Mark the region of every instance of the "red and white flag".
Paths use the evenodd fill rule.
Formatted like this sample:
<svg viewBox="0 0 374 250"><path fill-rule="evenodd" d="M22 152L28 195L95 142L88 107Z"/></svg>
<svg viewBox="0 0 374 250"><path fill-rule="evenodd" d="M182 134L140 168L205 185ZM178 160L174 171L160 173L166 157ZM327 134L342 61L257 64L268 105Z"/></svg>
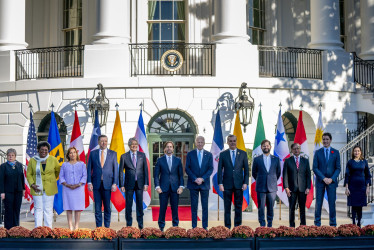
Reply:
<svg viewBox="0 0 374 250"><path fill-rule="evenodd" d="M300 144L301 150L301 151L300 155L304 157L309 160L309 153L307 139L305 130L302 117L302 110L300 110L299 113L299 115L297 127L295 135L294 143L296 143ZM309 209L313 200L313 194L314 190L313 189L313 185L311 185L311 188L306 200L306 207ZM311 177L312 180L310 181L313 181L313 178Z"/></svg>
<svg viewBox="0 0 374 250"><path fill-rule="evenodd" d="M70 146L71 147L75 147L77 150L79 155L80 161L86 163L85 152L84 153L83 141L80 129L79 119L77 113L77 111L75 111L75 116L73 128L71 137ZM85 189L85 208L86 208L90 205L88 189L86 182Z"/></svg>

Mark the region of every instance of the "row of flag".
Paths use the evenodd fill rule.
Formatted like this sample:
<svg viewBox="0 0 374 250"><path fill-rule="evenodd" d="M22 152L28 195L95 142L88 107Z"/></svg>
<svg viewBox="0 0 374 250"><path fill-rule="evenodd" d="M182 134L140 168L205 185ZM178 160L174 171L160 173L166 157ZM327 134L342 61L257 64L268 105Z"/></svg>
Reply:
<svg viewBox="0 0 374 250"><path fill-rule="evenodd" d="M224 142L221 125L220 114L218 110L216 117L211 153L213 154L213 163L214 167L212 178L213 192L223 199L223 194L219 189L218 185L217 170L220 152L224 150ZM279 110L278 120L274 145L274 155L280 158L281 167L283 176L283 165L286 158L290 157L288 144L281 114L281 110ZM63 149L54 113L52 110L50 128L48 138L51 148L50 154L56 157L59 161L61 166L64 161ZM124 143L119 113L120 112L116 111L116 117L112 135L112 140L109 148L117 153L117 161L119 165L120 156L125 153ZM139 143L139 151L145 153L147 158L149 183L151 183L150 165L149 158L148 145L142 113L142 111L140 111L135 137ZM80 160L86 164L86 156L84 150L78 115L75 110L75 116L71 139L70 146L77 148ZM30 113L30 124L28 133L26 153L26 166L30 159L37 154L36 146L37 142L34 122L31 110ZM258 116L255 136L252 154L252 159L262 154L260 142L266 138L265 133L262 116L262 111L260 110ZM302 117L302 111L300 111L294 142L301 144L301 154L309 159L309 154L306 135ZM101 132L97 114L96 113L93 129L87 154L87 160L91 152L99 148L98 141ZM255 188L256 182L252 176L251 187L243 192L243 201L242 210L246 209L250 203L250 195L256 206L258 206ZM118 189L112 194L111 201L118 212L122 211L125 207L125 194ZM237 148L246 151L238 113L237 113L235 121L233 133L237 138ZM322 147L322 136L323 132L322 115L320 110L314 144L314 152ZM62 194L62 186L58 179L58 192L55 196L54 203L54 209L59 214L63 213ZM283 188L283 178L278 179L278 189L277 194L284 204L288 205L288 199L285 191ZM151 199L151 186L149 185L148 190L143 192L143 208L145 209L149 206ZM26 186L25 199L31 201L30 209L33 213L34 206L30 192L30 188L26 180ZM90 203L90 197L93 201L93 193L89 191L86 183L85 190L85 207L87 208ZM309 208L313 200L313 184L307 199L306 206ZM325 195L323 206L328 211L327 195Z"/></svg>
<svg viewBox="0 0 374 250"><path fill-rule="evenodd" d="M57 158L61 166L64 161L64 153L55 116L54 112L52 110L48 139L48 143L52 146L49 154ZM115 122L113 130L112 139L110 146L110 150L117 152L117 167L119 168L120 156L125 153L123 137L119 113L117 109ZM76 110L70 145L70 147L75 147L77 150L79 155L80 161L86 163L86 156L84 151L82 135L80 129L79 119ZM148 146L142 114L141 110L135 135L139 143L139 151L145 153L148 165L148 175L150 179L150 167ZM27 141L26 154L26 166L27 166L31 158L37 154L37 141L34 121L33 120L32 112L30 110L30 122ZM91 151L99 149L98 138L101 134L97 111L96 110L94 125L87 154L87 159L88 159ZM118 212L122 211L125 207L125 194L118 188L111 194L111 201ZM58 177L57 181L58 191L54 198L54 209L58 215L63 212L62 186ZM24 171L25 179L25 197L30 203L30 210L33 214L34 205L32 197L30 193L30 187L27 182L26 175L27 167ZM149 206L151 199L151 186L149 186L147 191L143 191L143 208L145 209ZM85 188L85 209L90 205L90 197L93 201L93 192L89 191L86 183ZM128 197L133 199L136 197ZM118 174L125 174L124 172Z"/></svg>
<svg viewBox="0 0 374 250"><path fill-rule="evenodd" d="M274 155L279 157L281 166L282 173L277 184L278 186L277 195L284 204L288 206L289 203L287 195L283 187L283 166L286 159L290 157L289 149L282 117L281 109L279 111L274 146ZM223 193L219 191L217 173L219 157L220 152L224 150L224 144L221 126L220 114L218 110L216 117L211 153L213 154L214 164L214 168L212 176L212 180L213 192L223 199ZM307 139L303 120L302 111L300 110L294 141L294 143L299 143L301 147L301 155L309 159L309 153ZM260 109L258 116L255 136L252 154L252 159L262 154L261 146L261 142L266 139L262 116L262 112ZM322 112L320 111L314 142L314 147L313 154L320 148L322 147L322 137L323 131L322 116ZM237 148L246 151L244 144L244 140L240 125L239 116L237 112L236 116L233 133L237 138ZM258 208L256 188L256 181L252 176L251 188L250 186L251 193L250 194L253 201ZM249 195L249 189L243 192L243 203L242 210L244 211L249 204L250 200ZM306 207L310 208L314 195L313 185L311 185L311 190L307 196ZM323 203L323 207L328 211L327 195L326 192Z"/></svg>

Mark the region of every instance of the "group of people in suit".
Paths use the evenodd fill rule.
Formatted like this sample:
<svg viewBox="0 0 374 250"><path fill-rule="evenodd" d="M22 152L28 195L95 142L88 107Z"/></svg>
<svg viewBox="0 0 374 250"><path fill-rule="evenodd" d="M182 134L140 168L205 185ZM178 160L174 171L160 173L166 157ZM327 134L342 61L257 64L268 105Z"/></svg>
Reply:
<svg viewBox="0 0 374 250"><path fill-rule="evenodd" d="M70 229L79 228L80 211L84 210L84 186L87 181L88 189L94 193L96 227L110 227L111 213L110 203L111 193L116 191L118 179L120 189L127 196L125 215L127 226L132 226L132 215L133 197L135 193L136 215L139 229L143 229L143 192L148 190L149 182L148 164L145 154L139 151L139 145L136 138L129 138L128 145L130 150L121 156L119 167L117 169L117 153L107 148L108 136L102 135L98 138L99 148L90 153L87 165L79 161L79 153L75 147L69 148L66 156L67 160L61 167L57 159L49 154L50 146L48 142L39 142L37 146L38 154L30 160L26 175L34 199L35 215L35 227L44 225L52 228L53 203L54 195L58 192L56 180L59 176L63 189L63 200ZM247 152L237 149L237 137L230 134L227 138L228 149L220 152L217 171L219 190L223 192L224 206L224 223L227 228L231 228L231 204L234 200L234 226L242 225L242 215L243 193L249 186L249 170ZM171 206L173 226L179 226L178 209L179 197L184 190L184 173L181 159L173 155L175 146L171 140L164 143L164 155L157 159L154 170L155 191L159 194L160 210L158 221L159 228L163 231L165 226L165 216L169 200ZM341 169L339 151L330 146L332 139L331 133L324 133L322 137L323 147L315 152L312 169L316 177L315 186L316 190L315 225L321 226L321 212L325 191L328 197L330 226L336 226L336 213L335 206L338 177ZM198 198L200 194L202 211L202 227L208 229L208 206L210 183L210 178L213 171L213 155L204 149L205 137L197 136L195 142L196 148L187 153L185 171L188 176L187 187L190 191L191 201L192 227L197 227ZM282 173L279 158L270 154L271 144L269 140L262 140L261 145L262 155L253 158L252 176L256 181L256 187L258 206L258 219L261 226L272 227L274 213L273 209L278 188L277 182ZM305 210L306 198L311 188L311 170L308 159L301 155L301 145L295 142L291 146L292 156L285 160L283 171L283 185L289 200L289 225L295 228L295 208L298 201L300 211L300 225L306 225ZM10 148L7 152L7 162L0 165L0 194L5 206L5 227L8 229L19 224L20 207L25 190L25 181L22 163L16 162L16 151ZM367 162L363 157L361 147L355 146L352 152L352 159L347 162L344 184L348 198L348 206L352 206L352 221L361 227L362 207L367 205L366 200L371 182L371 178ZM72 223L72 211L75 211L75 224ZM104 221L102 215L102 204L104 208ZM267 210L265 220L265 205Z"/></svg>

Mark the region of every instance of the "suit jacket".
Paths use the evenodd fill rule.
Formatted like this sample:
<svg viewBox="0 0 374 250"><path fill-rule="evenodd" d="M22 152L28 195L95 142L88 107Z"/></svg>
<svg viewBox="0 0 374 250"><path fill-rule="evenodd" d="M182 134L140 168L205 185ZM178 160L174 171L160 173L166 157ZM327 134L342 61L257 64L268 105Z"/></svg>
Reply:
<svg viewBox="0 0 374 250"><path fill-rule="evenodd" d="M159 186L163 192L167 192L171 188L171 192L176 192L179 187L184 185L183 172L183 168L182 163L180 158L176 157L173 154L172 159L172 163L171 172L168 167L166 155L163 156L159 158L158 158L154 171L154 181L155 187Z"/></svg>
<svg viewBox="0 0 374 250"><path fill-rule="evenodd" d="M316 176L316 184L320 183L320 184L324 183L323 180L325 178L331 178L336 185L337 183L337 177L339 176L341 169L340 160L340 156L339 151L331 147L330 149L330 153L328 162L326 162L325 154L324 151L324 147L315 152L313 163L313 171Z"/></svg>
<svg viewBox="0 0 374 250"><path fill-rule="evenodd" d="M131 158L132 154L130 150L124 154L123 153L120 160L119 171L119 187L124 187L127 189L133 190L135 187L135 176L137 176L137 181L138 189L143 189L145 185L149 185L148 176L148 169L147 160L145 154L142 152L137 151L136 156L137 158L136 167L134 166ZM123 184L123 170L125 170L125 179Z"/></svg>
<svg viewBox="0 0 374 250"><path fill-rule="evenodd" d="M43 188L47 196L55 195L58 191L57 184L57 178L59 177L60 169L60 165L56 157L50 155L47 159L46 162L46 167L44 171L42 167L43 166L40 166L42 178ZM27 180L30 186L36 183L36 161L33 157L29 162L26 175L27 176ZM37 195L34 190L33 188L30 188L31 195Z"/></svg>
<svg viewBox="0 0 374 250"><path fill-rule="evenodd" d="M10 165L6 162L0 165L0 193L13 193L18 191L22 191L25 189L24 182L24 178L23 167L21 163L17 162L15 162L15 169Z"/></svg>
<svg viewBox="0 0 374 250"><path fill-rule="evenodd" d="M223 184L225 189L242 189L243 184L249 184L249 170L248 163L247 154L244 150L237 149L235 163L233 167L232 162L229 149L228 149L220 153L218 167L218 184Z"/></svg>
<svg viewBox="0 0 374 250"><path fill-rule="evenodd" d="M188 180L187 187L189 189L194 189L209 190L210 188L210 175L212 174L213 170L213 157L211 153L205 150L203 150L203 156L201 166L201 168L200 168L197 155L197 151L196 149L191 151L187 154L186 163L185 169L188 176ZM197 178L203 178L204 182L200 185L199 185L194 182Z"/></svg>
<svg viewBox="0 0 374 250"><path fill-rule="evenodd" d="M253 178L255 178L256 182L256 192L276 192L277 190L277 181L281 175L281 171L280 162L279 158L273 155L269 156L271 157L271 165L269 171L270 172L267 172L263 159L263 155L261 155L256 157L253 161L252 174Z"/></svg>
<svg viewBox="0 0 374 250"><path fill-rule="evenodd" d="M105 162L103 167L101 167L100 159L99 154L100 150L98 148L97 150L93 150L90 154L88 161L87 168L87 183L92 183L94 189L99 189L101 184L101 176L103 176L103 186L105 190L110 190L112 185L116 183L118 178L117 157L117 153L109 149L107 150L107 154Z"/></svg>
<svg viewBox="0 0 374 250"><path fill-rule="evenodd" d="M309 160L303 157L300 157L299 168L298 170L297 168L294 155L292 156L285 160L285 161L283 169L283 187L285 188L289 188L291 192L305 192L306 189L310 189L311 187L311 172L310 167Z"/></svg>

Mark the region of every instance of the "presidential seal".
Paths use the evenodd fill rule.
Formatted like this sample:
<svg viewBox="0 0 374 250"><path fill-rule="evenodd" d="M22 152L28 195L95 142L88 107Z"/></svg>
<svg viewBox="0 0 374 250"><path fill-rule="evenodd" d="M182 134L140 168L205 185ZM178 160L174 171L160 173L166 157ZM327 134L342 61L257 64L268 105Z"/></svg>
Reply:
<svg viewBox="0 0 374 250"><path fill-rule="evenodd" d="M183 63L183 58L181 53L176 50L168 50L162 55L161 60L161 64L163 68L167 70L172 72L176 71L180 69Z"/></svg>

